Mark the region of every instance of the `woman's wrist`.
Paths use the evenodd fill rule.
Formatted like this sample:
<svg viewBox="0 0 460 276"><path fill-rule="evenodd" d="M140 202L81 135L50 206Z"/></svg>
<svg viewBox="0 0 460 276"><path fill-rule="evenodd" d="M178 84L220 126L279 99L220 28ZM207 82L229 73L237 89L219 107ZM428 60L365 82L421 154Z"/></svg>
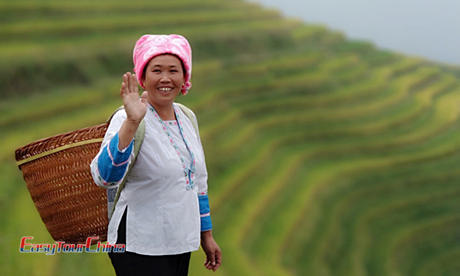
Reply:
<svg viewBox="0 0 460 276"><path fill-rule="evenodd" d="M137 129L137 128L142 120L144 118L138 119L134 119L128 118L127 117L126 122L130 128L138 130Z"/></svg>
<svg viewBox="0 0 460 276"><path fill-rule="evenodd" d="M131 121L133 120L126 119L123 123L119 131L119 145L118 143L119 150L122 150L129 146L129 145L133 139L138 127L140 122L136 124L136 121Z"/></svg>
<svg viewBox="0 0 460 276"><path fill-rule="evenodd" d="M212 230L205 230L207 231L202 231L201 234L201 238L204 239L210 238L214 237L212 235Z"/></svg>

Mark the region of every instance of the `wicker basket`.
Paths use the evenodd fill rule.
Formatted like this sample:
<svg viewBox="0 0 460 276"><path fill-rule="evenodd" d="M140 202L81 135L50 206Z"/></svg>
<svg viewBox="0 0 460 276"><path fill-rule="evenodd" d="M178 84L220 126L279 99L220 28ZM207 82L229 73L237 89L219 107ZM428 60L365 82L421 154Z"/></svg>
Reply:
<svg viewBox="0 0 460 276"><path fill-rule="evenodd" d="M99 241L105 241L107 237L107 201L106 190L96 186L92 178L89 165L98 152L103 138L108 126L108 122L97 126L85 128L37 141L16 150L15 154L18 167L22 172L32 199L43 221L54 240L70 243L84 243L88 237L99 236Z"/></svg>

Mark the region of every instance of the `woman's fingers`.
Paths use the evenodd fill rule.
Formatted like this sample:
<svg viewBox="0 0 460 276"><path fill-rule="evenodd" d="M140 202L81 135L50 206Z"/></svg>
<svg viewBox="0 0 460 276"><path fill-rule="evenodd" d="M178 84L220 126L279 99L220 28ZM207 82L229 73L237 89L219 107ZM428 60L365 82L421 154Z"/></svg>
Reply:
<svg viewBox="0 0 460 276"><path fill-rule="evenodd" d="M221 264L221 256L219 251L215 252L211 252L207 257L205 262L204 265L208 270L211 270L216 271L219 267Z"/></svg>
<svg viewBox="0 0 460 276"><path fill-rule="evenodd" d="M138 93L138 90L136 78L135 74L130 74L130 90L131 92L135 92Z"/></svg>
<svg viewBox="0 0 460 276"><path fill-rule="evenodd" d="M120 91L121 95L126 94L134 93L138 94L138 89L137 80L135 74L130 74L132 73L128 72L124 74L122 78L121 90Z"/></svg>
<svg viewBox="0 0 460 276"><path fill-rule="evenodd" d="M222 254L220 250L219 249L216 253L216 261L215 270L217 270L220 266L222 263Z"/></svg>
<svg viewBox="0 0 460 276"><path fill-rule="evenodd" d="M130 78L130 72L127 72L126 75L126 83L128 91L129 92L131 92L130 80L131 76Z"/></svg>
<svg viewBox="0 0 460 276"><path fill-rule="evenodd" d="M215 252L212 252L211 255L210 262L211 260L211 265L214 266L215 266L216 263L215 258Z"/></svg>
<svg viewBox="0 0 460 276"><path fill-rule="evenodd" d="M127 72L126 75L126 81L128 92L129 93L133 92L132 91L131 77L131 73L129 72Z"/></svg>
<svg viewBox="0 0 460 276"><path fill-rule="evenodd" d="M209 258L206 258L206 260L204 264L205 267L210 270L211 268L211 262Z"/></svg>
<svg viewBox="0 0 460 276"><path fill-rule="evenodd" d="M128 92L127 89L127 74L124 74L122 78L122 82L121 89L123 94L126 94Z"/></svg>
<svg viewBox="0 0 460 276"><path fill-rule="evenodd" d="M120 94L123 96L125 93L126 95L126 84L125 75L127 74L124 74L122 78L122 81L120 90Z"/></svg>
<svg viewBox="0 0 460 276"><path fill-rule="evenodd" d="M207 269L215 271L219 268L222 262L221 250L217 249L215 251L210 254L210 258L208 258L206 264L205 264Z"/></svg>

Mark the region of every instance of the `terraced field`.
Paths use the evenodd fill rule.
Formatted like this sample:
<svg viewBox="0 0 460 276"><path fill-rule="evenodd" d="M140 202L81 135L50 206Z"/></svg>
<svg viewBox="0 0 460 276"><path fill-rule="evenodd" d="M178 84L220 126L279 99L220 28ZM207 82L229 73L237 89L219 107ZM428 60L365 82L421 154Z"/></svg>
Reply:
<svg viewBox="0 0 460 276"><path fill-rule="evenodd" d="M349 40L320 26L308 25L280 16L278 12L240 1L196 0L175 0L156 3L144 0L122 1L0 1L0 96L0 131L3 142L0 146L0 266L3 275L114 275L109 259L105 254L60 254L53 256L18 253L20 236L33 235L34 242L53 243L34 207L14 160L14 149L39 138L103 122L121 102L118 96L121 75L132 68L131 53L135 40L143 33L180 33L188 37L194 51L193 87L189 95L177 99L195 110L198 117L209 170L209 189L215 237L224 252L224 263L217 273L212 274L203 268L204 255L200 250L192 255L190 275L454 275L460 270L460 173L457 167L460 162L460 92L459 69L379 50L367 43Z"/></svg>

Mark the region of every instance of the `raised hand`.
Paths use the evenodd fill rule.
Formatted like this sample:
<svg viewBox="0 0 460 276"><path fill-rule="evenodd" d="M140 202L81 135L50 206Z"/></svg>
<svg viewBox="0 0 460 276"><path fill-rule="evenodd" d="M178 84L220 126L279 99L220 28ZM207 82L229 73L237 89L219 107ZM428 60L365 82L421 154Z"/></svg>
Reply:
<svg viewBox="0 0 460 276"><path fill-rule="evenodd" d="M133 122L138 123L142 120L146 113L147 107L146 97L139 97L138 83L135 75L128 72L123 75L123 81L121 85L120 94L122 98L124 107L127 115L127 120Z"/></svg>

